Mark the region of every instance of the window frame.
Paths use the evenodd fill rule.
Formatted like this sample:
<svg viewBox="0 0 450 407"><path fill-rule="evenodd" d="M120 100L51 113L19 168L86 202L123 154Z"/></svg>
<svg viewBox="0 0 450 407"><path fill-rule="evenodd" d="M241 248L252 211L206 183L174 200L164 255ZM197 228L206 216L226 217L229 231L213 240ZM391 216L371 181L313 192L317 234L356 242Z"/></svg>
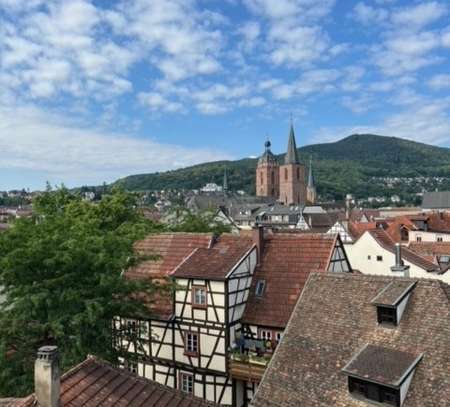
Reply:
<svg viewBox="0 0 450 407"><path fill-rule="evenodd" d="M264 294L266 285L266 281L263 279L259 279L261 280L257 280L255 290L255 296L259 298L261 298ZM262 286L262 287L259 291L258 288Z"/></svg>
<svg viewBox="0 0 450 407"><path fill-rule="evenodd" d="M377 255L376 258L377 263L378 262L382 262L383 260L383 256L381 255Z"/></svg>
<svg viewBox="0 0 450 407"><path fill-rule="evenodd" d="M362 398L370 402L376 402L385 405L400 407L400 403L401 399L400 390L388 387L371 381L358 378L352 376L348 376L348 391L353 397ZM392 397L395 400L391 400ZM372 396L376 395L376 397Z"/></svg>
<svg viewBox="0 0 450 407"><path fill-rule="evenodd" d="M192 357L199 357L200 353L200 335L198 332L188 331L184 331L183 335L184 349L184 355ZM189 347L189 335L193 336L192 337L191 342L192 340L192 344L194 344L193 338L196 337L196 350L190 350Z"/></svg>
<svg viewBox="0 0 450 407"><path fill-rule="evenodd" d="M191 291L191 304L192 308L202 309L206 309L208 305L208 293L207 286L205 285L193 285ZM198 290L204 290L205 294L205 302L203 303L197 303L196 300L196 291Z"/></svg>
<svg viewBox="0 0 450 407"><path fill-rule="evenodd" d="M194 395L194 390L195 384L194 375L190 373L184 372L180 372L179 375L179 390L180 390L185 393L188 394ZM191 391L187 390L184 389L184 379L186 378L190 378L188 379L192 380L191 387ZM189 383L188 386L189 388Z"/></svg>
<svg viewBox="0 0 450 407"><path fill-rule="evenodd" d="M390 307L377 305L377 320L379 324L387 324L391 325L396 326L398 325L397 316L397 311L396 307Z"/></svg>

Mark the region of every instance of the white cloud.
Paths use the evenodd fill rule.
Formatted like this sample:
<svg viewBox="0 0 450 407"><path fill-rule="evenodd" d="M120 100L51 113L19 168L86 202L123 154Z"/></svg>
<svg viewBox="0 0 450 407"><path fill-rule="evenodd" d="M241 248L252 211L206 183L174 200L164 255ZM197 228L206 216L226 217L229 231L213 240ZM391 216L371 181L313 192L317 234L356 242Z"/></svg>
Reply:
<svg viewBox="0 0 450 407"><path fill-rule="evenodd" d="M410 7L403 8L393 13L391 17L393 24L402 26L408 29L416 28L421 28L432 23L446 15L448 10L446 6L436 1L430 1L432 2L423 3Z"/></svg>
<svg viewBox="0 0 450 407"><path fill-rule="evenodd" d="M389 12L385 9L373 7L363 2L358 2L355 6L353 10L353 15L354 19L361 23L365 25L377 24L381 24L387 20L389 16Z"/></svg>
<svg viewBox="0 0 450 407"><path fill-rule="evenodd" d="M69 123L60 117L56 117L32 107L8 107L0 106L0 147L3 156L1 167L20 171L27 170L49 174L55 179L74 185L84 183L98 184L104 181L112 181L127 174L145 173L182 167L201 162L232 158L227 154L206 149L189 148L157 142L149 138L142 139L134 138L124 134L108 133L99 129L80 126L75 123ZM14 135L14 142L10 141L12 131Z"/></svg>
<svg viewBox="0 0 450 407"><path fill-rule="evenodd" d="M438 90L437 91L446 89L450 89L450 75L448 74L440 74L432 77L428 82L428 86L434 90Z"/></svg>

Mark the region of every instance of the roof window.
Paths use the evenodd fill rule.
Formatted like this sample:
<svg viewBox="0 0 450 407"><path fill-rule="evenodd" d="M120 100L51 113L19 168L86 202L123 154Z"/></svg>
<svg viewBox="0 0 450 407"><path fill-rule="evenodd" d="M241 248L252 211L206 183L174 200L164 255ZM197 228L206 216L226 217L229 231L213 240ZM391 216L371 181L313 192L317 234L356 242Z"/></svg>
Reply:
<svg viewBox="0 0 450 407"><path fill-rule="evenodd" d="M416 281L393 280L370 302L377 307L377 318L379 324L387 324L395 326L398 325L405 310L412 291L416 284Z"/></svg>
<svg viewBox="0 0 450 407"><path fill-rule="evenodd" d="M263 293L264 293L265 285L266 284L265 280L258 280L256 284L255 295L258 297L262 297Z"/></svg>

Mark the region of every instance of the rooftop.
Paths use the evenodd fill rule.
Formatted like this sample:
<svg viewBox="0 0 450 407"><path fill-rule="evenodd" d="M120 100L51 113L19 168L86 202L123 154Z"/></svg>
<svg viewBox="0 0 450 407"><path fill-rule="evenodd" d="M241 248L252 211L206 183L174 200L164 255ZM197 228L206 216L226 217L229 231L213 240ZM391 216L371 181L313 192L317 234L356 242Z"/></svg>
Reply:
<svg viewBox="0 0 450 407"><path fill-rule="evenodd" d="M73 407L98 406L102 405L109 406L125 406L136 407L140 406L169 407L183 406L188 407L198 407L215 406L216 404L205 401L182 392L139 377L127 371L120 369L94 357L88 357L86 360L65 374L61 378L61 407L68 406ZM39 406L34 395L30 395L28 398L11 401L8 407L35 407Z"/></svg>
<svg viewBox="0 0 450 407"><path fill-rule="evenodd" d="M419 355L424 355L417 367L402 407L440 406L448 397L448 384L450 380L450 371L448 367L450 343L450 310L448 285L437 280L419 279L411 295L400 324L394 328L378 324L376 307L370 301L392 281L404 281L410 284L416 280L397 277L364 275L351 273L311 273L287 327L285 334L272 359L253 401L254 406L362 407L370 405L365 402L354 398L348 392L348 378L341 370L368 344L388 351L378 351L361 354L361 365L351 366L363 375L367 373L372 379L376 377L386 383L395 383L402 374ZM373 369L366 368L369 359ZM391 356L399 366L392 365Z"/></svg>
<svg viewBox="0 0 450 407"><path fill-rule="evenodd" d="M416 281L392 280L372 301L373 304L378 305L395 306L415 287Z"/></svg>

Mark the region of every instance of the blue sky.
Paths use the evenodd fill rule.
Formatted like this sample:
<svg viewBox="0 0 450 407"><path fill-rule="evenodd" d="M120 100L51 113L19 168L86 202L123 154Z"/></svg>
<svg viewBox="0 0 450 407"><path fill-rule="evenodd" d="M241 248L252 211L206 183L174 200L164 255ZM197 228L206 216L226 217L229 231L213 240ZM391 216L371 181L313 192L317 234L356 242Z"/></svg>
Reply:
<svg viewBox="0 0 450 407"><path fill-rule="evenodd" d="M354 132L369 132L400 137L450 147L450 5L448 1L380 0L127 0L120 1L58 0L0 0L0 189L28 187L34 189L43 188L46 180L71 186L109 182L126 175L170 169L210 160L238 158L260 154L267 134L272 140L274 152L285 151L290 112L293 116L299 145L337 140Z"/></svg>

